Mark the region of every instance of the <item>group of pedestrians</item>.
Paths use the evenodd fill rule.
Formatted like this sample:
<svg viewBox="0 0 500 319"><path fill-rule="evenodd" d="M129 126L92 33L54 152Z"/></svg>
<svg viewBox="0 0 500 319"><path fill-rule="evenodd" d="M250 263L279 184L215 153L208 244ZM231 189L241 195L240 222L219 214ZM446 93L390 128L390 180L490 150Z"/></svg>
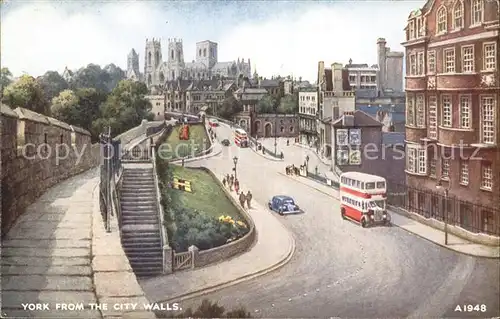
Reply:
<svg viewBox="0 0 500 319"><path fill-rule="evenodd" d="M224 186L224 187L228 187L230 191L232 191L234 186L234 189L237 195L239 194L239 202L244 209L245 205L245 201L247 204L247 206L250 210L251 206L252 194L249 190L245 195L243 191L240 192L240 187L238 179L232 174L227 174L227 175L223 177L222 182Z"/></svg>

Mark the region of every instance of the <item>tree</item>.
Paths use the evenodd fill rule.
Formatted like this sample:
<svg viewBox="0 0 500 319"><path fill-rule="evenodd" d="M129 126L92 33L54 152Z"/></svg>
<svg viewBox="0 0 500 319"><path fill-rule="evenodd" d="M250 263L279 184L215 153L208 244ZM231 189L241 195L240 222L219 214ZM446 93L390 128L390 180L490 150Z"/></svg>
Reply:
<svg viewBox="0 0 500 319"><path fill-rule="evenodd" d="M51 111L51 115L56 118L62 121L72 125L79 125L79 107L78 109L79 100L78 96L71 90L64 90L57 96L52 99Z"/></svg>
<svg viewBox="0 0 500 319"><path fill-rule="evenodd" d="M251 314L242 307L226 312L226 310L223 306L219 306L217 302L212 303L208 299L204 299L198 308L194 312L190 307L181 314L176 317L181 318L251 318ZM161 319L163 314L158 314ZM165 315L169 315L166 312Z"/></svg>
<svg viewBox="0 0 500 319"><path fill-rule="evenodd" d="M114 64L110 64L104 67L104 71L108 73L109 75L109 80L106 84L107 90L110 92L117 86L120 81L125 79L126 76L125 71L118 67Z"/></svg>
<svg viewBox="0 0 500 319"><path fill-rule="evenodd" d="M69 83L71 89L75 90L82 88L94 88L99 91L109 92L107 83L111 80L109 73L102 69L99 65L94 64L90 64L86 67L82 68L76 72L76 73Z"/></svg>
<svg viewBox="0 0 500 319"><path fill-rule="evenodd" d="M43 90L46 97L48 101L52 101L53 98L59 95L63 91L69 88L69 86L65 79L56 71L48 71L42 76L37 79L37 81L40 85Z"/></svg>
<svg viewBox="0 0 500 319"><path fill-rule="evenodd" d="M12 82L12 74L8 68L4 67L5 68L1 68L0 75L0 94L2 94L5 87L9 86Z"/></svg>
<svg viewBox="0 0 500 319"><path fill-rule="evenodd" d="M39 83L31 76L27 75L23 75L16 81L5 88L3 96L3 102L13 108L21 107L29 109L39 113L49 115L49 104Z"/></svg>
<svg viewBox="0 0 500 319"><path fill-rule="evenodd" d="M257 108L257 112L260 113L273 113L274 111L274 106L276 105L277 101L270 95L265 95L258 103Z"/></svg>
<svg viewBox="0 0 500 319"><path fill-rule="evenodd" d="M298 111L298 101L297 96L293 94L294 95L287 95L282 98L281 99L280 104L278 108L278 112L281 113L290 114L299 112Z"/></svg>
<svg viewBox="0 0 500 319"><path fill-rule="evenodd" d="M102 129L104 125L110 125L112 129L112 134L115 135L125 131L140 124L143 119L151 120L154 116L150 112L152 108L151 102L144 97L148 92L147 86L143 83L127 80L121 80L108 97L106 101L100 108L100 113L103 120L93 124L93 129Z"/></svg>
<svg viewBox="0 0 500 319"><path fill-rule="evenodd" d="M223 118L227 120L232 120L235 114L236 114L242 111L243 109L240 102L233 96L228 96L223 102L221 106L218 111L218 115Z"/></svg>

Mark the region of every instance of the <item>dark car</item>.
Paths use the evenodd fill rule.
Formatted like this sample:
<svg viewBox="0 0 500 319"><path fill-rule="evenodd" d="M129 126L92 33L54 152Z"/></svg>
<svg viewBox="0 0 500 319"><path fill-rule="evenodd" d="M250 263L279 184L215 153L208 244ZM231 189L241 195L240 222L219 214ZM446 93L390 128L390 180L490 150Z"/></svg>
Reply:
<svg viewBox="0 0 500 319"><path fill-rule="evenodd" d="M288 214L295 214L303 212L300 210L298 205L296 205L295 201L289 196L282 195L278 195L273 197L272 198L268 204L269 209L273 211L277 212L281 215Z"/></svg>
<svg viewBox="0 0 500 319"><path fill-rule="evenodd" d="M230 145L230 141L227 139L225 139L221 141L221 144L224 146L229 146Z"/></svg>

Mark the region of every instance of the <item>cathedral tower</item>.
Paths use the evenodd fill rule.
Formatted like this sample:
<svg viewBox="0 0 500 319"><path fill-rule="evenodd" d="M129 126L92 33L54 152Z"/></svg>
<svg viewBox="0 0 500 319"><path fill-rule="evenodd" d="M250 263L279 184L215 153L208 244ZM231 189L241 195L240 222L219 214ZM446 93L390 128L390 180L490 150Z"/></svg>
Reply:
<svg viewBox="0 0 500 319"><path fill-rule="evenodd" d="M127 60L127 78L136 80L136 81L140 80L139 61L139 56L133 48L129 54L128 53Z"/></svg>
<svg viewBox="0 0 500 319"><path fill-rule="evenodd" d="M155 84L158 82L157 75L157 70L162 62L161 44L159 39L154 40L154 38L150 41L146 38L145 58L145 62L144 73L145 81L148 87L153 84Z"/></svg>
<svg viewBox="0 0 500 319"><path fill-rule="evenodd" d="M207 68L211 69L218 61L218 44L211 41L207 40L200 42L196 43L196 62L203 63Z"/></svg>
<svg viewBox="0 0 500 319"><path fill-rule="evenodd" d="M184 60L182 39L177 39L168 39L168 68L169 72L166 76L168 80L175 80L181 77L185 66Z"/></svg>

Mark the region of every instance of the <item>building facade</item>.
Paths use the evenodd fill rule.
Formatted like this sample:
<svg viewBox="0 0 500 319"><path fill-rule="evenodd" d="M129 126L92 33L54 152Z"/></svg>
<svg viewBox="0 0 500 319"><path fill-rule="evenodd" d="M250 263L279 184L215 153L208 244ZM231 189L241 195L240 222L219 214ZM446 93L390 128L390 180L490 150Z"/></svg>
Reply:
<svg viewBox="0 0 500 319"><path fill-rule="evenodd" d="M312 147L315 145L317 137L317 130L316 125L318 109L318 93L316 89L312 89L306 90L303 89L298 92L298 101L299 111L298 115L299 119L299 143Z"/></svg>
<svg viewBox="0 0 500 319"><path fill-rule="evenodd" d="M253 126L252 135L258 138L281 137L292 138L296 138L298 134L299 128L299 120L297 115L293 114L256 114L254 118L254 122Z"/></svg>
<svg viewBox="0 0 500 319"><path fill-rule="evenodd" d="M462 1L448 1L436 0L427 2L421 9L413 11L409 16L406 28L406 40L403 44L406 49L406 123L407 155L406 172L408 185L417 189L408 194L409 201L415 206L428 207L431 212L445 212L454 216L453 222L467 229L477 232L499 232L500 216L495 216L487 207L498 207L500 203L500 152L499 147L500 137L498 107L500 92L498 65L499 36L500 22L498 2L478 0ZM438 202L425 192L442 192L436 185L447 190L448 197L463 200L456 207L448 202Z"/></svg>
<svg viewBox="0 0 500 319"><path fill-rule="evenodd" d="M164 85L165 81L173 81L179 78L189 80L209 80L215 78L235 79L240 75L250 78L251 74L250 58L246 61L239 58L235 61L223 62L218 62L218 44L209 40L196 43L195 61L185 63L182 39L168 39L167 58L165 62L163 58L161 39L153 39L151 40L146 39L144 62L144 69L143 73L139 73L139 56L133 48L128 56L127 78L142 81L149 87L155 86L159 87Z"/></svg>

